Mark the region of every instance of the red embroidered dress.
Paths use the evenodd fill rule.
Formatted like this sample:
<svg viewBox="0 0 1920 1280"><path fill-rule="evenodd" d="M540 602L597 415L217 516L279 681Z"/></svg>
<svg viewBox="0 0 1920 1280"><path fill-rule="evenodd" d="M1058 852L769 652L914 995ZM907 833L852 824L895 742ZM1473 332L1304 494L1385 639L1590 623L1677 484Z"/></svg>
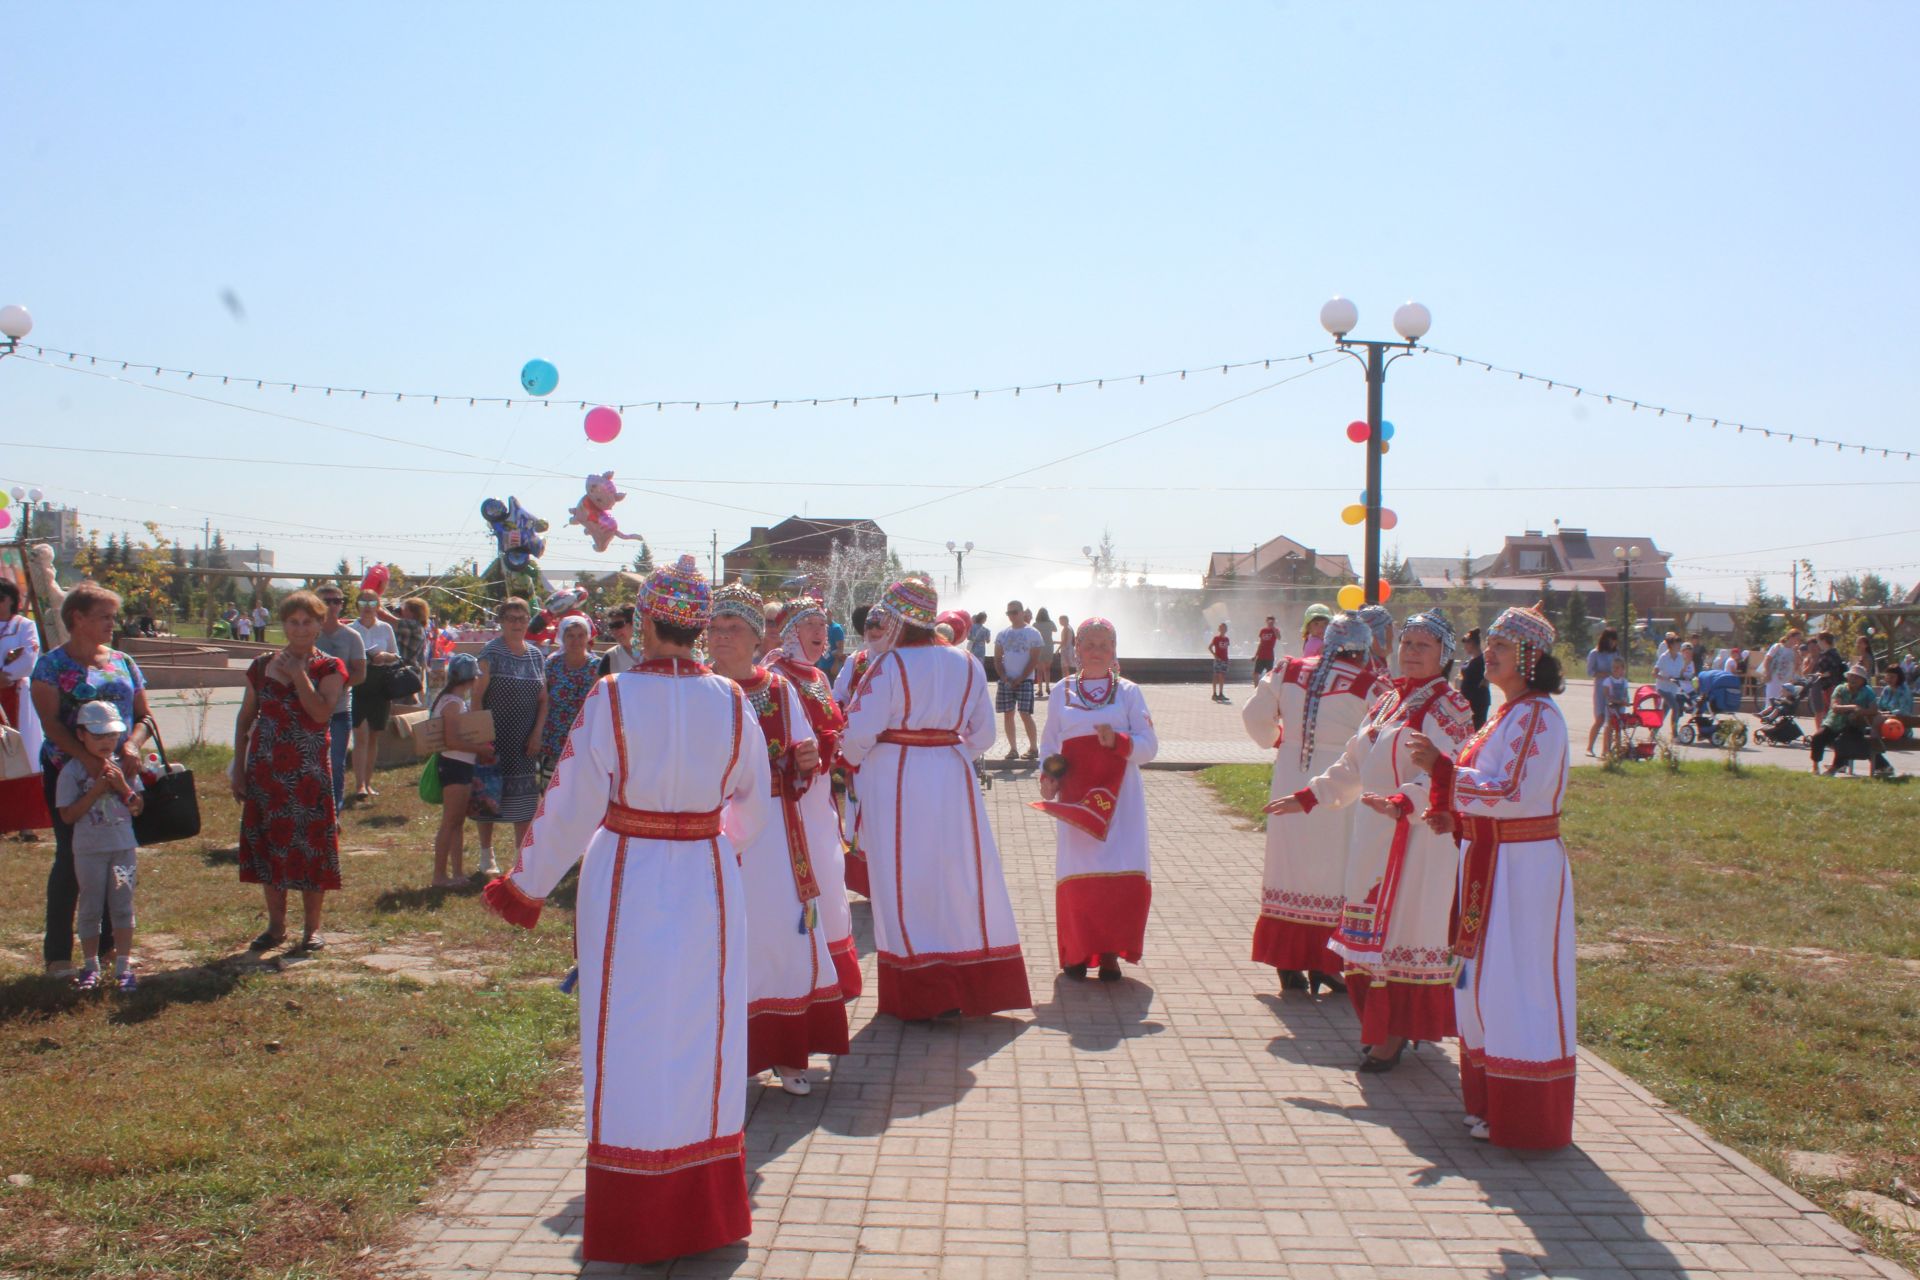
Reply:
<svg viewBox="0 0 1920 1280"><path fill-rule="evenodd" d="M328 744L328 721L308 718L292 686L266 677L271 655L261 655L247 668L246 679L255 692L258 711L248 748L238 854L240 880L289 891L332 890L342 887ZM342 661L318 653L308 662L308 676L316 686L332 673L348 678Z"/></svg>
<svg viewBox="0 0 1920 1280"><path fill-rule="evenodd" d="M747 917L748 1007L747 1070L751 1075L776 1066L805 1067L811 1054L845 1054L848 1050L848 1021L819 906L822 889L801 804L820 775L800 772L794 762L794 745L814 737L793 685L784 677L756 667L752 675L739 683L757 717L767 750L776 818L741 850Z"/></svg>
<svg viewBox="0 0 1920 1280"><path fill-rule="evenodd" d="M1344 895L1344 866L1353 823L1351 809L1327 808L1317 812L1268 819L1261 905L1253 942L1252 959L1288 971L1339 972L1342 963L1325 948L1339 921ZM1275 751L1270 799L1291 795L1337 759L1363 721L1378 689L1376 676L1352 658L1336 657L1313 711L1311 733L1307 722L1310 681L1325 658L1288 658L1263 678L1242 710L1244 727L1257 746Z"/></svg>
<svg viewBox="0 0 1920 1280"><path fill-rule="evenodd" d="M1572 1141L1576 1040L1574 907L1569 862L1559 835L1559 815L1568 775L1568 741L1564 718L1551 698L1535 692L1505 703L1452 762L1443 758L1435 767L1432 800L1435 810L1452 813L1463 849L1454 950L1464 966L1454 994L1462 1049L1462 1086L1466 1112L1486 1119L1493 1144L1512 1148L1555 1149Z"/></svg>
<svg viewBox="0 0 1920 1280"><path fill-rule="evenodd" d="M1429 775L1413 766L1406 739L1412 732L1424 732L1443 753L1455 750L1472 732L1471 708L1438 674L1427 681L1393 680L1335 763L1298 793L1303 803L1316 807L1346 806L1354 817L1345 864L1341 921L1329 945L1341 959L1350 997L1361 1017L1361 1042L1376 1046L1397 1037L1433 1042L1455 1034L1453 987L1456 968L1450 949L1450 924L1458 857L1452 837L1433 832L1421 818L1428 804ZM1395 803L1398 814L1388 818L1357 802L1369 792Z"/></svg>
<svg viewBox="0 0 1920 1280"><path fill-rule="evenodd" d="M821 889L819 912L843 997L850 1000L861 994L863 984L846 889L846 852L829 780L832 770L840 764L840 743L846 721L826 676L811 664L781 654L772 658L771 669L786 678L794 687L820 749L819 778L801 795L800 806Z"/></svg>
<svg viewBox="0 0 1920 1280"><path fill-rule="evenodd" d="M859 820L858 767L843 759L848 776L842 825L845 872L843 877L849 891L871 898L869 871ZM872 650L862 648L844 666L834 688L842 708L849 708L874 658Z"/></svg>

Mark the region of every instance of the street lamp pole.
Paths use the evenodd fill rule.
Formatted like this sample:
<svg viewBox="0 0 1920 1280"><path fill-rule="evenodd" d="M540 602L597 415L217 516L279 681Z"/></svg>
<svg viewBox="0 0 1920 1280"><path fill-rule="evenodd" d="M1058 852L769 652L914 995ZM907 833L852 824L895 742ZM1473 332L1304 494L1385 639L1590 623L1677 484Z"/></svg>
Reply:
<svg viewBox="0 0 1920 1280"><path fill-rule="evenodd" d="M974 551L974 545L971 541L967 541L962 545L950 540L946 544L946 549L954 555L956 560L955 591L956 595L964 589L963 559L965 555Z"/></svg>
<svg viewBox="0 0 1920 1280"><path fill-rule="evenodd" d="M1091 567L1090 576L1090 586L1098 587L1098 579L1101 566L1101 558L1090 544L1082 547L1083 555L1089 559Z"/></svg>
<svg viewBox="0 0 1920 1280"><path fill-rule="evenodd" d="M1627 547L1615 546L1613 553L1620 566L1618 574L1621 586L1621 643L1625 654L1631 658L1631 635L1629 618L1630 604L1630 581L1632 566L1641 558L1642 549L1636 545Z"/></svg>
<svg viewBox="0 0 1920 1280"><path fill-rule="evenodd" d="M1419 340L1430 329L1431 315L1426 307L1410 300L1395 311L1393 324L1403 341L1356 340L1346 337L1358 321L1357 307L1350 300L1337 296L1322 306L1319 321L1334 337L1340 350L1356 359L1365 370L1367 385L1367 412L1364 575L1364 592L1367 603L1380 602L1380 544L1384 441L1382 437L1384 383L1388 364L1418 349ZM1366 355L1363 360L1356 349L1365 349ZM1390 357L1385 353L1391 349L1399 353Z"/></svg>
<svg viewBox="0 0 1920 1280"><path fill-rule="evenodd" d="M18 304L0 306L0 357L14 353L20 341L29 335L33 327L32 318L26 307Z"/></svg>

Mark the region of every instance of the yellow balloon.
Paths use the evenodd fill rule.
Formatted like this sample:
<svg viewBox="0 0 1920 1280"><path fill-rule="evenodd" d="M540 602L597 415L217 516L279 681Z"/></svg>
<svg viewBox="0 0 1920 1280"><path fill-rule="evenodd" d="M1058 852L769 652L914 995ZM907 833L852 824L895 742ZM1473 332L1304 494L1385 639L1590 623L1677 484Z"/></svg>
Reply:
<svg viewBox="0 0 1920 1280"><path fill-rule="evenodd" d="M1342 609L1350 612L1363 606L1365 599L1364 589L1360 586L1353 583L1340 588L1337 594L1337 601Z"/></svg>
<svg viewBox="0 0 1920 1280"><path fill-rule="evenodd" d="M11 505L11 496L4 491L0 491L0 509L4 509Z"/></svg>
<svg viewBox="0 0 1920 1280"><path fill-rule="evenodd" d="M1342 520L1349 525L1357 525L1362 523L1366 520L1367 509L1363 504L1348 504L1342 511Z"/></svg>

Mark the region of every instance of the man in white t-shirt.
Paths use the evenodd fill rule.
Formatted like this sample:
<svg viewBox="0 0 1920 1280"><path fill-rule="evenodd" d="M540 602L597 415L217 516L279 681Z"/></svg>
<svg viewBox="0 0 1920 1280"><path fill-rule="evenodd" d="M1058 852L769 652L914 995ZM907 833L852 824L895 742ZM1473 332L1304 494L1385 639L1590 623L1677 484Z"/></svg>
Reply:
<svg viewBox="0 0 1920 1280"><path fill-rule="evenodd" d="M352 698L353 765L357 786L355 796L360 801L370 800L379 794L371 785L376 750L374 738L385 730L389 714L390 702L384 675L372 677ZM399 662L398 645L393 626L378 617L380 602L378 595L363 591L358 600L359 616L351 625L362 640L368 669L392 667Z"/></svg>
<svg viewBox="0 0 1920 1280"><path fill-rule="evenodd" d="M256 604L252 611L253 634L256 641L265 643L271 615L265 604Z"/></svg>
<svg viewBox="0 0 1920 1280"><path fill-rule="evenodd" d="M1018 711L1029 742L1025 759L1038 760L1038 734L1033 714L1035 697L1034 682L1035 659L1045 643L1039 631L1026 623L1027 615L1021 601L1009 601L1007 613L1010 625L994 636L994 664L999 683L995 708L1003 714L1004 730L1009 743L1008 760L1020 759L1014 725L1014 712Z"/></svg>

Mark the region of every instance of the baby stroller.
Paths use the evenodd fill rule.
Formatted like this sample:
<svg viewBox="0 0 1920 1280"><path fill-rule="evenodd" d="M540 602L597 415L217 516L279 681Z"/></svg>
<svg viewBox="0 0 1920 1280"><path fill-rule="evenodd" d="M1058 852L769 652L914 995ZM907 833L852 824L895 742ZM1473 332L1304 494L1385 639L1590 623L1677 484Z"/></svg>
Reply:
<svg viewBox="0 0 1920 1280"><path fill-rule="evenodd" d="M1784 684L1781 694L1769 700L1759 714L1760 727L1755 735L1760 741L1777 746L1787 746L1803 740L1806 735L1797 721L1800 705L1807 693L1808 683L1803 680Z"/></svg>
<svg viewBox="0 0 1920 1280"><path fill-rule="evenodd" d="M1625 709L1613 709L1610 714L1618 735L1615 748L1617 758L1625 760L1650 760L1656 752L1655 738L1665 719L1661 697L1655 686L1643 685L1636 689L1631 706ZM1643 730L1647 739L1639 740Z"/></svg>
<svg viewBox="0 0 1920 1280"><path fill-rule="evenodd" d="M1746 744L1749 731L1737 714L1741 704L1741 677L1736 672L1708 671L1697 677L1696 690L1681 694L1681 718L1675 731L1675 740L1678 744L1709 743L1723 749L1738 749ZM1726 720L1718 717L1723 713L1732 713Z"/></svg>

